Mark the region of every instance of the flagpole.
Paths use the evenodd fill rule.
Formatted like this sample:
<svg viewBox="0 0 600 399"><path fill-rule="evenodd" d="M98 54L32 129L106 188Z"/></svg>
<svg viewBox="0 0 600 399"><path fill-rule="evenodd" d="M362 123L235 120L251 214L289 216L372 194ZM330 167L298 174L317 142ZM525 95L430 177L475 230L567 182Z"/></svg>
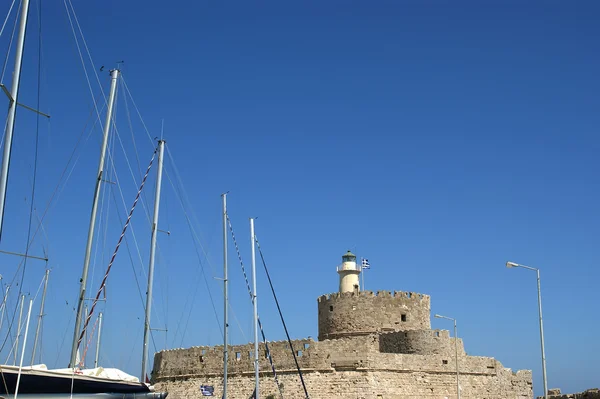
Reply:
<svg viewBox="0 0 600 399"><path fill-rule="evenodd" d="M365 291L364 275L365 268L363 267L362 256L361 258L361 262L360 266L361 270L362 284L362 291Z"/></svg>

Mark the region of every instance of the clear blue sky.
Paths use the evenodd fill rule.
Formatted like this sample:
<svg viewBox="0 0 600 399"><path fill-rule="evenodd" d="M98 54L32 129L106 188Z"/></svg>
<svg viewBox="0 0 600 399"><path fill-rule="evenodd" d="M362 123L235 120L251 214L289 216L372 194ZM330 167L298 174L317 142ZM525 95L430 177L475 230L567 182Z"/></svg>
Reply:
<svg viewBox="0 0 600 399"><path fill-rule="evenodd" d="M159 136L163 117L164 134L184 184L204 251L201 257L217 313L222 314L220 283L212 277L221 275L220 193L230 191L230 212L247 266L249 262L248 216L257 216L257 230L293 337L317 336L316 297L337 290L336 266L348 248L369 259L372 267L366 274L366 289L418 291L432 296L432 312L456 317L469 354L496 357L509 369L533 369L536 395L542 392L535 273L524 270L507 270L503 264L509 260L541 268L549 385L571 392L597 386L597 322L598 236L600 89L600 6L595 2L444 2L349 2L171 3L112 0L74 3L96 70L106 65L99 78L108 92L108 69L124 59L123 76L153 136ZM71 309L77 295L101 132L97 127L77 153L80 161L48 214L32 251L39 255L46 246L52 268L44 332L42 361L52 367L66 367L73 320ZM90 114L92 103L63 3L43 3L41 109L52 113L51 122L41 122L35 205L41 214ZM155 332L156 349L220 343L220 333L183 212L171 184L165 179L160 224L172 234L159 236L154 328L168 327L170 333ZM138 375L141 352L143 311L127 248L122 247L109 280L101 363ZM35 116L20 109L15 139L2 250L24 251L27 234L34 154ZM235 254L231 247L231 303L240 325L232 319L232 343L251 341L251 310ZM38 18L34 9L28 37L21 102L36 105ZM113 200L102 205L111 222L92 275L94 295L121 228ZM259 310L270 341L285 338L262 273L259 282ZM142 207L137 209L133 222L143 261L129 240L138 278L143 286L142 265L147 268L149 229ZM153 150L129 102L141 167L145 168ZM116 140L115 160L128 207L136 189ZM117 104L117 126L127 149L133 149L124 95ZM43 263L28 262L23 289L35 293L43 274ZM3 254L0 270L6 281L13 276L19 260ZM0 37L2 55L7 50L9 33ZM145 193L151 204L154 172ZM175 168L167 158L166 171L175 180ZM450 328L450 324L433 319L433 328ZM136 157L128 152L136 170Z"/></svg>

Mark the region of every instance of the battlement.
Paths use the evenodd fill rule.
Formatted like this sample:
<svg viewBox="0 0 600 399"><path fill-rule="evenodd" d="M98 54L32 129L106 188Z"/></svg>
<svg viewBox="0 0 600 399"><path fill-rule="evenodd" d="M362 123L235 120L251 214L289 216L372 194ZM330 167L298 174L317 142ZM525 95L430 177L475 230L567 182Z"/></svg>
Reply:
<svg viewBox="0 0 600 399"><path fill-rule="evenodd" d="M152 374L154 379L160 375L164 376L196 374L209 375L219 375L223 369L223 345L217 346L194 346L186 349L182 348L164 350L155 354L154 367ZM228 346L228 367L231 373L252 373L255 353L254 343ZM288 341L282 340L268 342L269 353L276 363L278 368L285 369L295 368ZM307 367L316 342L311 338L293 340L292 344L297 358L301 367ZM259 363L262 370L271 370L267 352L267 348L264 343L259 343Z"/></svg>
<svg viewBox="0 0 600 399"><path fill-rule="evenodd" d="M319 302L337 300L347 298L357 297L372 298L376 297L393 298L411 299L417 301L426 300L430 300L430 296L420 293L400 291L388 291L384 290L376 291L372 291L364 290L366 291L354 292L344 292L342 293L338 292L322 295L316 299Z"/></svg>

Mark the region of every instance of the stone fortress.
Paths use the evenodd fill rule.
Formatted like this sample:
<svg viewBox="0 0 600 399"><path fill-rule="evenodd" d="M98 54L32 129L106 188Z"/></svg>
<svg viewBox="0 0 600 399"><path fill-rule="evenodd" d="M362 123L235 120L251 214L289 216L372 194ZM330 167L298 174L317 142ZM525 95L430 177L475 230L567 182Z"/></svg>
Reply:
<svg viewBox="0 0 600 399"><path fill-rule="evenodd" d="M324 295L318 298L318 342L311 339L299 339L292 342L310 397L316 399L388 399L457 398L456 359L459 367L460 399L533 399L532 375L530 370L512 371L493 358L470 356L465 353L462 340L451 337L448 330L432 330L430 323L430 299L428 295L409 292L360 291L359 280L362 267L356 264L356 256L349 251L342 258L343 262L337 269L340 279L340 288L338 293ZM201 347L167 350L155 354L152 379L157 389L169 392L169 399L201 398L200 385L213 385L215 397L222 397L223 371L223 346ZM251 397L254 387L254 344L229 346L228 379L228 398L245 399ZM288 341L268 342L283 397L297 399L305 397ZM281 398L267 356L260 356L260 398ZM266 354L265 344L261 343L260 353ZM458 360L454 354L458 346Z"/></svg>

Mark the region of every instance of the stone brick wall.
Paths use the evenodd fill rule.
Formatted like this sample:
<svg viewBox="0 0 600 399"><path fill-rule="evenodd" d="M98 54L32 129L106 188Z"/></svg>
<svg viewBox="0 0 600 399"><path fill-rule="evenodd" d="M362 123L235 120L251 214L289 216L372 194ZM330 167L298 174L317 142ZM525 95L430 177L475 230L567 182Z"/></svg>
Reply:
<svg viewBox="0 0 600 399"><path fill-rule="evenodd" d="M415 354L424 355L434 354L449 355L454 355L455 351L455 339L449 337L449 331L445 330L411 330L409 331L392 332L379 335L379 351L383 353ZM459 355L464 355L464 349L462 340L460 338L457 343Z"/></svg>
<svg viewBox="0 0 600 399"><path fill-rule="evenodd" d="M425 330L430 329L430 296L421 294L408 292L370 291L362 291L358 293L336 293L322 296L318 298L318 314L319 340L330 339L348 335L365 334L376 332L415 330Z"/></svg>
<svg viewBox="0 0 600 399"><path fill-rule="evenodd" d="M562 394L560 389L548 389L548 397L552 399L600 399L600 389L595 388L593 389L589 389L585 391L580 393L570 394ZM543 397L539 397L536 399L543 399Z"/></svg>
<svg viewBox="0 0 600 399"><path fill-rule="evenodd" d="M293 350L296 355L311 399L415 399L432 398L447 399L456 397L456 365L455 342L458 346L458 361L462 399L533 399L531 371L512 372L494 358L467 356L461 339L450 338L448 330L430 330L430 296L403 292L364 292L330 294L318 298L319 324L319 341L304 339L292 341ZM167 390L170 399L201 398L200 385L212 385L215 389L214 396L222 396L223 346L168 350L155 354L152 378L157 390ZM275 383L264 342L259 345L259 358L262 399L272 394L279 398L279 388L283 391L284 397L296 399L305 397L288 341L269 342L269 351L274 361L280 386ZM254 343L229 347L228 375L229 397L233 399L249 398L254 388Z"/></svg>
<svg viewBox="0 0 600 399"><path fill-rule="evenodd" d="M430 370L412 371L389 367L385 365L372 369L363 366L355 369L346 368L308 369L303 370L303 375L310 397L314 399L396 399L451 398L456 397L456 375L451 371L438 371ZM499 365L495 365L493 370L483 373L474 372L461 374L461 398L466 399L532 399L531 373L520 371L515 374ZM199 385L213 385L216 397L222 396L222 375L189 375L179 377L159 378L155 385L158 390L167 390L170 399L200 398ZM248 398L253 390L254 382L253 372L230 374L228 379L229 397L237 399ZM278 379L285 397L295 399L304 397L302 386L295 370L278 370ZM261 399L271 394L278 396L278 389L271 373L267 371L261 373ZM395 361L406 364L402 358L396 358ZM394 355L416 357L415 355Z"/></svg>
<svg viewBox="0 0 600 399"><path fill-rule="evenodd" d="M455 367L453 343L446 330L440 338L447 341L445 353L425 355L380 353L380 336L376 334L315 342L308 339L292 341L312 399L364 398L410 399L423 398L450 398L456 395ZM169 399L200 398L200 384L214 385L217 398L221 395L222 379L222 347L198 347L165 351L156 354L153 381L158 389L169 391ZM461 350L459 364L463 399L529 399L533 398L530 372L524 371L513 373L493 358L465 356ZM230 398L248 398L253 390L254 373L252 359L253 344L230 347L229 376ZM298 375L287 342L281 341L268 344L286 397L302 398L303 394ZM268 361L264 356L265 346L260 345L260 358L262 397L278 393Z"/></svg>

